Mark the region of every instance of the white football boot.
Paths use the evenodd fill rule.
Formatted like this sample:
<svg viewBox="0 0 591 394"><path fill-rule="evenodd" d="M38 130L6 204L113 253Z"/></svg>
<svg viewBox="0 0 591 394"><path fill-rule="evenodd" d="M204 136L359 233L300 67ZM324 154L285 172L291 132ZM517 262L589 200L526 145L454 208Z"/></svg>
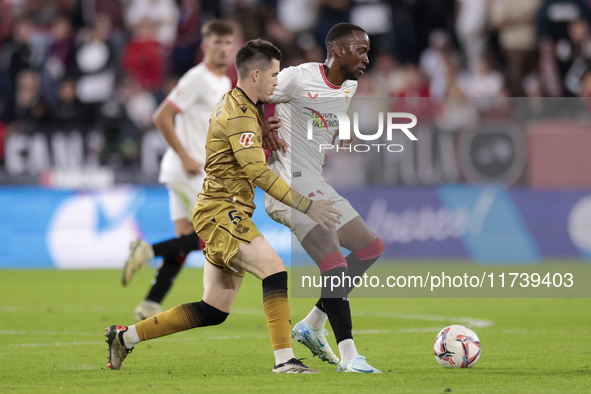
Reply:
<svg viewBox="0 0 591 394"><path fill-rule="evenodd" d="M127 286L136 272L141 268L147 265L154 257L154 253L151 245L149 245L140 239L138 239L130 243L130 255L124 266L122 274L122 282L123 286Z"/></svg>
<svg viewBox="0 0 591 394"><path fill-rule="evenodd" d="M134 312L134 316L137 322L139 322L156 315L162 313L162 308L160 304L150 301L144 300L135 308Z"/></svg>
<svg viewBox="0 0 591 394"><path fill-rule="evenodd" d="M343 361L338 365L337 372L365 373L381 373L383 372L375 368L370 365L365 361L365 357L359 355L347 361Z"/></svg>
<svg viewBox="0 0 591 394"><path fill-rule="evenodd" d="M329 332L325 329L316 329L312 327L304 320L302 320L295 325L291 334L292 339L305 346L311 351L313 355L319 357L319 359L335 365L339 364L339 359L332 350L325 337Z"/></svg>

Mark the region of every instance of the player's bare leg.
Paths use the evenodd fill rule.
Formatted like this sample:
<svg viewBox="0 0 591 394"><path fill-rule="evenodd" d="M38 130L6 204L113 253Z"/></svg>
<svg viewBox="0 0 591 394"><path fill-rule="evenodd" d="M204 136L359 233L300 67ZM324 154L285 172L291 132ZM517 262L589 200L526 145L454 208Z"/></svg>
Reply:
<svg viewBox="0 0 591 394"><path fill-rule="evenodd" d="M328 232L317 226L308 233L302 242L303 247L319 266L323 276L329 276L336 275L340 277L343 273L351 277L363 274L383 252L383 244L359 216L358 216L341 227L338 231ZM340 354L343 361L339 365L339 371L354 372L380 372L364 361L363 357L358 354L352 335L352 324L349 303L347 297L352 288L345 288L337 290L344 294L324 294L306 318L295 326L292 334L298 342L305 344L314 354L327 361L332 362L328 345L319 347L315 344L321 340L306 340L305 336L317 337L323 331L327 318L330 322L337 340ZM345 260L340 251L340 245L353 251Z"/></svg>
<svg viewBox="0 0 591 394"><path fill-rule="evenodd" d="M171 309L131 326L119 326L113 325L107 328L107 342L109 346L109 362L108 367L112 369L120 369L123 361L138 342L160 337L193 328L220 324L224 322L229 314L234 300L240 288L243 278L238 276L227 273L205 263L204 272L204 295L200 302L179 305Z"/></svg>
<svg viewBox="0 0 591 394"><path fill-rule="evenodd" d="M291 347L290 330L291 332L290 313L287 295L287 274L284 264L275 251L268 243L263 236L259 236L247 244L241 243L237 254L230 262L230 268L242 269L262 280L263 292L263 307L275 356L275 365L272 372L281 373L302 373L307 374L319 372L309 368L296 358Z"/></svg>

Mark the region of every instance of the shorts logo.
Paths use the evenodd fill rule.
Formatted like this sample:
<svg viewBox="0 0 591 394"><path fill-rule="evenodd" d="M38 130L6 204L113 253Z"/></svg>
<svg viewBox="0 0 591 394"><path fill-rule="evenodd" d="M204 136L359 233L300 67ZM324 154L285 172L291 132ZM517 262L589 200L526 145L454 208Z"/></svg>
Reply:
<svg viewBox="0 0 591 394"><path fill-rule="evenodd" d="M246 227L241 224L238 224L236 227L236 231L240 234L244 234L248 232L251 229L248 227Z"/></svg>
<svg viewBox="0 0 591 394"><path fill-rule="evenodd" d="M246 148L252 145L253 143L252 137L254 136L254 133L250 132L246 132L241 135L240 140L239 142Z"/></svg>

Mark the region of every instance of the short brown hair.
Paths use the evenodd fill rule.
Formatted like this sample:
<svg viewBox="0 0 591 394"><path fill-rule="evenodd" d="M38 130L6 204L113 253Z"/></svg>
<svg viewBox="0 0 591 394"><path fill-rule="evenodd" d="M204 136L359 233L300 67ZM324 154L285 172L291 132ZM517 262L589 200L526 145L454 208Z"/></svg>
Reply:
<svg viewBox="0 0 591 394"><path fill-rule="evenodd" d="M256 69L262 70L266 70L270 67L270 63L274 60L282 61L281 51L270 42L260 39L254 39L256 40L251 40L241 47L236 56L235 61L235 65L240 79L246 78L249 72Z"/></svg>
<svg viewBox="0 0 591 394"><path fill-rule="evenodd" d="M219 36L230 35L234 35L234 29L231 23L228 21L220 19L214 19L208 21L202 26L201 31L202 39L205 39L214 34Z"/></svg>

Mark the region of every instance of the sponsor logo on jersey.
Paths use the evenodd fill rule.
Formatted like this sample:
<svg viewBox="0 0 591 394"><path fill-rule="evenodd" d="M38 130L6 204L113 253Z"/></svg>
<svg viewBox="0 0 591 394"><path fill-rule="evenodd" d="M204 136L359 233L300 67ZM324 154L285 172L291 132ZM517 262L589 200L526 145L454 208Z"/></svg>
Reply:
<svg viewBox="0 0 591 394"><path fill-rule="evenodd" d="M314 95L311 94L311 92L308 92L308 97L313 100L317 99L318 95L318 93L317 93Z"/></svg>
<svg viewBox="0 0 591 394"><path fill-rule="evenodd" d="M311 113L304 112L304 113L312 118L320 128L322 130L324 127L327 132L328 130L328 125L325 119L320 112L308 107L304 107L304 109L308 109Z"/></svg>
<svg viewBox="0 0 591 394"><path fill-rule="evenodd" d="M177 97L179 97L185 94L186 92L184 90L180 89L175 93L176 98Z"/></svg>
<svg viewBox="0 0 591 394"><path fill-rule="evenodd" d="M245 105L241 106L240 108L244 114L245 112L246 114L247 108L247 106Z"/></svg>
<svg viewBox="0 0 591 394"><path fill-rule="evenodd" d="M244 132L246 133L242 133L242 134L239 141L243 146L247 148L253 144L253 139L254 133L250 132Z"/></svg>

